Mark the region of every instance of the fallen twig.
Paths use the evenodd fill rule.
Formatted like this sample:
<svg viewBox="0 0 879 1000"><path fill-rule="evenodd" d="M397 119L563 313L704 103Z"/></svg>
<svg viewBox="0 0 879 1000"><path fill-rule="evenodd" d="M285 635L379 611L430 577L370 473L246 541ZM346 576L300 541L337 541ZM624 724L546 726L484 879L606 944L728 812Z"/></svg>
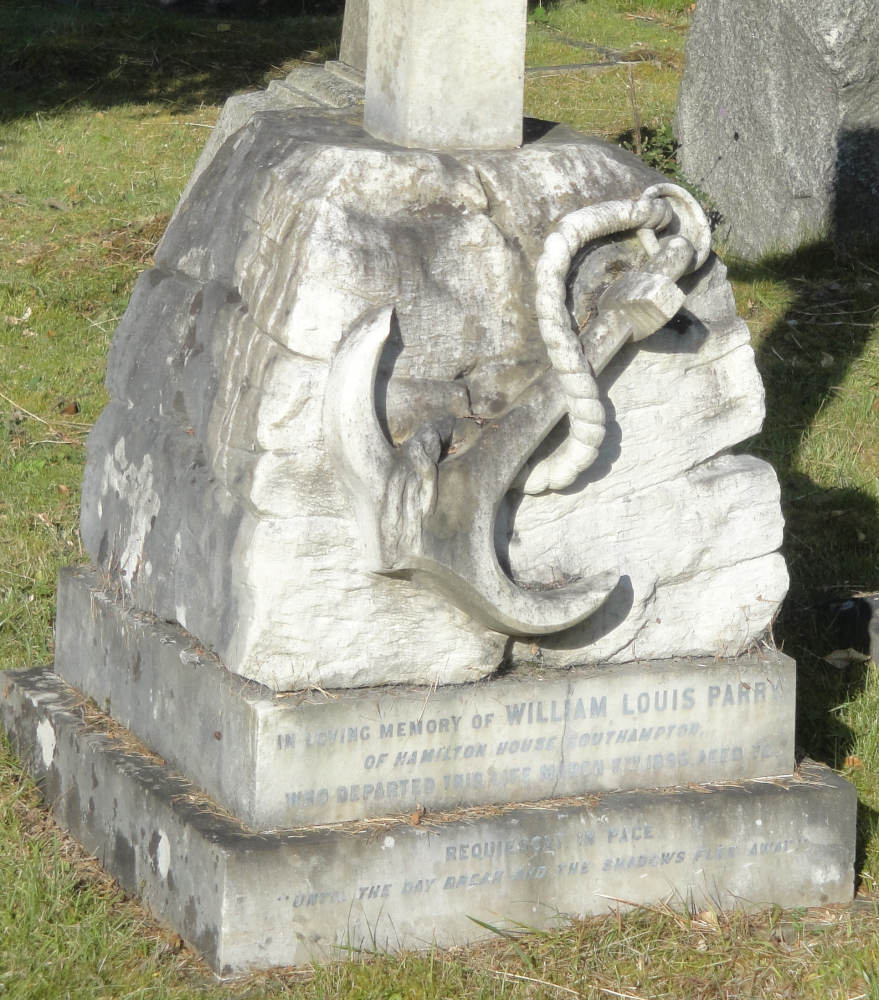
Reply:
<svg viewBox="0 0 879 1000"><path fill-rule="evenodd" d="M146 121L139 123L139 127L172 126L181 126L198 127L210 129L214 129L214 125L202 123L170 121L166 122Z"/></svg>
<svg viewBox="0 0 879 1000"><path fill-rule="evenodd" d="M12 406L16 410L35 420L46 427L51 433L56 435L63 443L75 446L79 446L82 442L36 414L31 412L0 390L0 397ZM58 421L59 425L87 430L91 429L91 424L66 421Z"/></svg>

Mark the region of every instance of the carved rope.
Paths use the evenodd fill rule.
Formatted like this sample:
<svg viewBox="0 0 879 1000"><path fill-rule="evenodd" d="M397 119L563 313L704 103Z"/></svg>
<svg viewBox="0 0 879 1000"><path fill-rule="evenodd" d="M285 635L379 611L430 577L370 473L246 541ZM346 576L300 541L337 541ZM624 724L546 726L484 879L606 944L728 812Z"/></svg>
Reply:
<svg viewBox="0 0 879 1000"><path fill-rule="evenodd" d="M661 251L653 231L667 227L675 216L669 200L682 201L691 212L690 198L676 185L660 184L647 189L638 200L614 200L587 207L565 216L547 238L536 268L536 309L540 333L566 398L570 427L569 436L547 457L534 463L519 479L516 487L529 494L564 489L594 462L605 435L605 413L599 395L595 372L584 354L583 344L573 329L566 303L567 280L573 258L588 242L617 233L636 230L648 252L655 255L655 263L647 271L666 272L674 280L687 270L702 263L707 255L707 243L700 239L697 248L680 236L666 252Z"/></svg>

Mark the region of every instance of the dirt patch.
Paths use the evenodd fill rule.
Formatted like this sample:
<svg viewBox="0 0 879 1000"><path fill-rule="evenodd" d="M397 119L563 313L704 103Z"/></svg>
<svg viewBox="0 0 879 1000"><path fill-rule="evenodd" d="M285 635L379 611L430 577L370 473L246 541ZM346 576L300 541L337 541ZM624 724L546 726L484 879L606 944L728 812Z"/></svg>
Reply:
<svg viewBox="0 0 879 1000"><path fill-rule="evenodd" d="M153 253L167 226L170 217L169 213L162 213L149 219L132 222L119 229L99 232L89 238L106 250L107 262L113 264L150 264Z"/></svg>

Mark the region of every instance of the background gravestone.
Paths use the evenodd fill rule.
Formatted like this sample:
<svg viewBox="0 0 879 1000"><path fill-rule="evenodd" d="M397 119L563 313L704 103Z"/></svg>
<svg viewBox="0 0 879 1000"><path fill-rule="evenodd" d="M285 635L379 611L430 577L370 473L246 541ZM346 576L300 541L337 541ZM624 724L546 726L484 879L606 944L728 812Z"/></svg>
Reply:
<svg viewBox="0 0 879 1000"><path fill-rule="evenodd" d="M356 71L361 77L365 73L367 57L367 35L369 11L369 5L368 0L348 0L345 4L343 27L340 47L339 60L347 69Z"/></svg>
<svg viewBox="0 0 879 1000"><path fill-rule="evenodd" d="M768 4L760 0L703 0L698 5L687 46L687 60L675 123L684 175L707 194L722 215L717 234L735 252L752 259L772 250L791 251L805 242L830 235L839 240L875 234L879 225L879 18L874 0L854 0L842 5L831 0L814 0L808 4L787 0Z"/></svg>

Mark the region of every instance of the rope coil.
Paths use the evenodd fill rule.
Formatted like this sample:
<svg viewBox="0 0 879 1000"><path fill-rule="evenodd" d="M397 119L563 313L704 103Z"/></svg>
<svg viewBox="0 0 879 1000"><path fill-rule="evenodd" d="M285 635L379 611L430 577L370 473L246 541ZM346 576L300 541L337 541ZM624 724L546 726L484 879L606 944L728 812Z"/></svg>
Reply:
<svg viewBox="0 0 879 1000"><path fill-rule="evenodd" d="M595 461L605 434L605 413L599 395L596 373L586 357L581 339L573 329L566 303L567 279L574 257L592 240L635 229L652 258L644 270L668 275L673 281L706 260L711 238L700 207L688 193L674 184L658 184L646 190L637 200L613 200L583 208L563 217L546 239L536 267L536 308L539 330L566 399L571 432L555 451L522 472L516 486L528 495L566 488ZM677 218L671 204L672 199L684 205L683 221L700 223L694 242L677 235L665 249L660 249L654 231L666 228ZM584 333L588 337L592 323Z"/></svg>

